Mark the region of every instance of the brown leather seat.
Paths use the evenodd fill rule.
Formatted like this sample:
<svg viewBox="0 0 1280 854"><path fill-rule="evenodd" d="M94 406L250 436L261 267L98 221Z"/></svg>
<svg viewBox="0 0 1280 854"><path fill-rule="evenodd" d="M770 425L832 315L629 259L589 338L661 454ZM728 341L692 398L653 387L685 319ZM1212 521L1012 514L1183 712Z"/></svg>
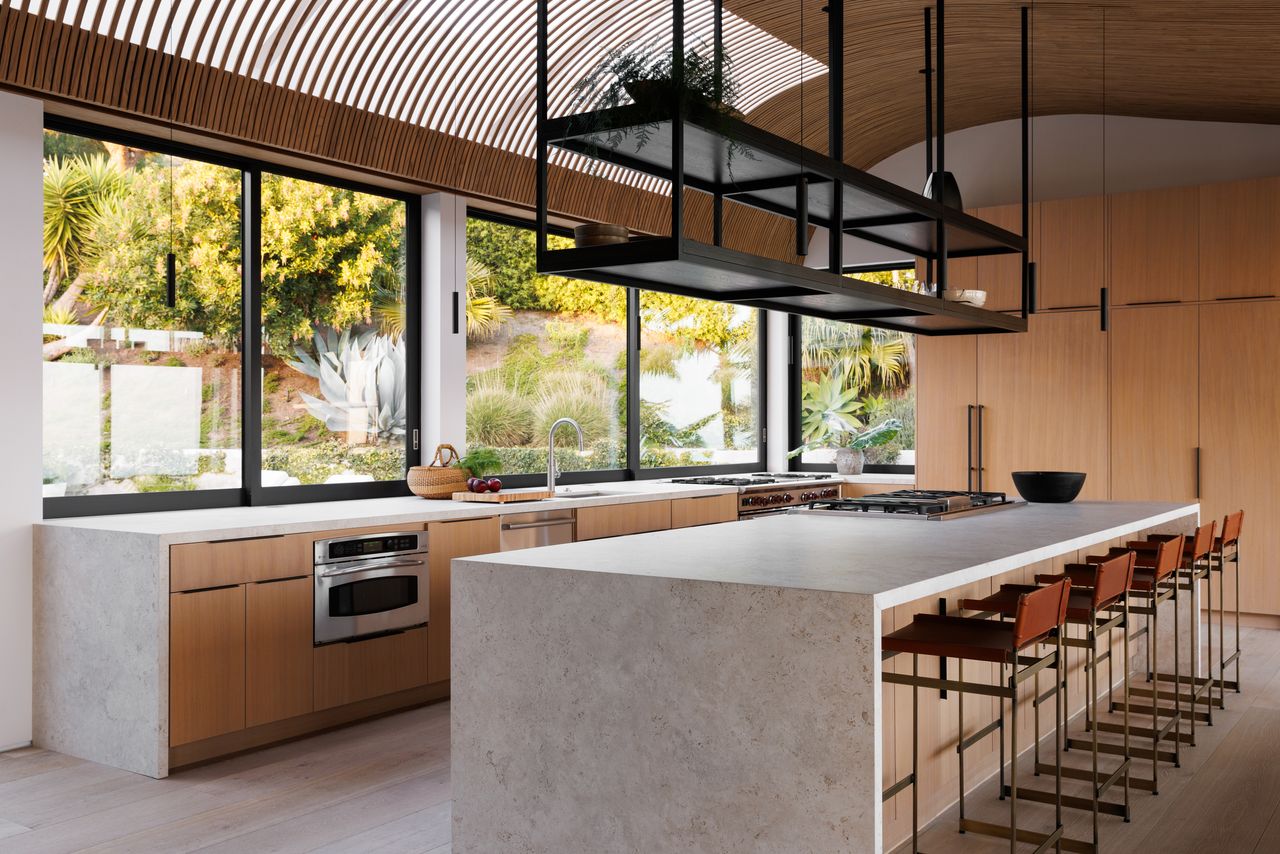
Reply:
<svg viewBox="0 0 1280 854"><path fill-rule="evenodd" d="M1070 565L1076 571L1071 574L1041 574L1036 576L1037 585L1050 585L1065 579L1071 582L1066 616L1069 621L1083 623L1090 621L1097 610L1108 606L1119 600L1132 584L1134 554L1126 550L1096 565ZM1014 616L1020 597L1041 587L1032 585L1007 584L986 598L962 600L961 607L972 610L994 612L1006 616Z"/></svg>
<svg viewBox="0 0 1280 854"><path fill-rule="evenodd" d="M1045 638L1065 621L1071 583L1065 579L1046 587L1036 587L1019 595L1012 612L1014 622L917 613L911 624L882 638L882 648L889 652L916 654L1004 663L1015 663L1018 651Z"/></svg>
<svg viewBox="0 0 1280 854"><path fill-rule="evenodd" d="M1001 586L997 592L980 599L963 599L960 607L970 610L999 613L1003 616L1014 616L1021 596L1040 589L1038 585L1005 584ZM1073 585L1068 597L1067 619L1073 621L1083 621L1089 619L1092 600L1092 591L1085 589L1077 589Z"/></svg>
<svg viewBox="0 0 1280 854"><path fill-rule="evenodd" d="M1198 526L1193 537L1185 541L1183 552L1183 561L1202 561L1207 559L1211 551L1217 549L1219 541L1215 536L1216 522L1211 521L1205 524ZM1128 547L1140 553L1153 553L1157 550L1159 541L1171 539L1178 535L1153 535L1146 540L1128 543Z"/></svg>

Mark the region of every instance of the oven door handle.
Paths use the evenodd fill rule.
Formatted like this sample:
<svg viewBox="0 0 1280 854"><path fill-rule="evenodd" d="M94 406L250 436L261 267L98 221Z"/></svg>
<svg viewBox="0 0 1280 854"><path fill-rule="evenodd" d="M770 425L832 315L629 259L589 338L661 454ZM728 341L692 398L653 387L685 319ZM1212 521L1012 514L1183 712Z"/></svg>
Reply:
<svg viewBox="0 0 1280 854"><path fill-rule="evenodd" d="M328 578L387 569L416 567L424 565L424 561L420 560L385 563L325 571L317 574L322 578Z"/></svg>

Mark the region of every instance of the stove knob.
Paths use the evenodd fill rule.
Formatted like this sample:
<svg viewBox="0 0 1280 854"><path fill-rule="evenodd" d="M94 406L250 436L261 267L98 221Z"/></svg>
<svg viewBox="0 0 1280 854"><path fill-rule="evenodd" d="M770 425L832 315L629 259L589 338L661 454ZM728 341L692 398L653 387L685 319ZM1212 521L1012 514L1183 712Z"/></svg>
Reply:
<svg viewBox="0 0 1280 854"><path fill-rule="evenodd" d="M791 493L785 493L781 496L782 502L780 503L790 503L795 499Z"/></svg>

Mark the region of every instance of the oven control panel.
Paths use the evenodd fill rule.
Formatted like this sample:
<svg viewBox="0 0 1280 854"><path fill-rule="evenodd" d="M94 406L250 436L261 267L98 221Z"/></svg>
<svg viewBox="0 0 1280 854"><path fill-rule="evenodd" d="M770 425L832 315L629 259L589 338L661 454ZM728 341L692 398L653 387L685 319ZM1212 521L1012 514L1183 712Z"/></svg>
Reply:
<svg viewBox="0 0 1280 854"><path fill-rule="evenodd" d="M427 532L399 531L389 533L337 538L315 541L314 558L317 565L341 561L364 560L419 552L425 550L427 545Z"/></svg>
<svg viewBox="0 0 1280 854"><path fill-rule="evenodd" d="M800 489L794 487L774 490L748 492L740 496L739 505L740 515L747 515L804 504L814 501L840 497L840 486L823 486Z"/></svg>

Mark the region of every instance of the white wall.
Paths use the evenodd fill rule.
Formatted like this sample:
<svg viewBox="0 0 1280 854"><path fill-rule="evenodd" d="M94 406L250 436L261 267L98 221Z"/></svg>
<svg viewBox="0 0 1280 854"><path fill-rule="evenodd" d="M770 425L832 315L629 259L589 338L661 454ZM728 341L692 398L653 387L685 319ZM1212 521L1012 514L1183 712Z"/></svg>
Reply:
<svg viewBox="0 0 1280 854"><path fill-rule="evenodd" d="M422 438L423 464L428 463L437 444L453 444L460 453L464 453L465 431L466 338L465 331L466 205L464 199L451 194L437 193L423 196L422 235L423 268L422 341ZM454 291L458 293L458 330L454 332Z"/></svg>
<svg viewBox="0 0 1280 854"><path fill-rule="evenodd" d="M0 293L8 322L0 339L0 364L3 368L6 417L0 435L0 469L4 474L4 488L0 490L0 750L31 742L32 717L32 525L41 519L41 353L36 332L41 325L42 165L43 106L40 101L0 92L0 184L6 196L0 208Z"/></svg>

